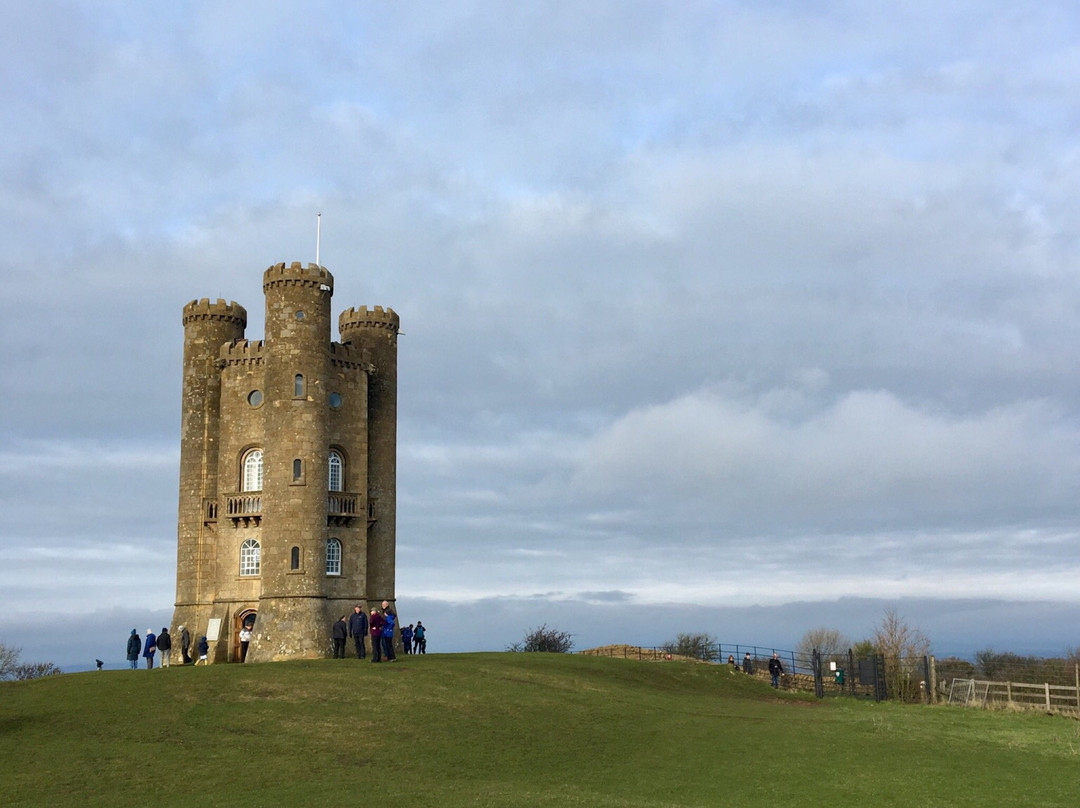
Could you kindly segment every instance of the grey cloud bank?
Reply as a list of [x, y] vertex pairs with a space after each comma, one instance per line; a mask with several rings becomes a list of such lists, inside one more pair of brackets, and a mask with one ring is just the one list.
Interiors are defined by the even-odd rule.
[[[1080, 459], [1080, 231], [1078, 209], [1076, 9], [1053, 1], [1020, 13], [1006, 4], [936, 5], [691, 3], [390, 5], [268, 4], [257, 18], [205, 3], [155, 8], [69, 2], [14, 9], [0, 37], [5, 129], [0, 134], [0, 366], [17, 390], [0, 402], [0, 633], [30, 649], [57, 624], [125, 638], [130, 614], [169, 614], [173, 596], [182, 305], [194, 297], [229, 297], [249, 307], [249, 334], [261, 335], [260, 272], [275, 261], [314, 260], [314, 213], [323, 211], [322, 261], [336, 276], [335, 311], [365, 302], [401, 312], [398, 597], [439, 630], [442, 649], [502, 648], [548, 615], [582, 625], [580, 643], [659, 642], [684, 629], [780, 645], [833, 618], [852, 636], [866, 635], [884, 604], [901, 602], [942, 650], [1008, 645], [1058, 651], [1078, 643], [1071, 618], [1038, 623], [1052, 603], [1065, 618], [1077, 608]], [[646, 613], [666, 614], [657, 631], [632, 632]]]

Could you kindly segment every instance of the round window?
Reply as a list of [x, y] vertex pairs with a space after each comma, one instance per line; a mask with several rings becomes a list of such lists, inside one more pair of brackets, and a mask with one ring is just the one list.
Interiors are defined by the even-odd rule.
[[331, 408], [336, 409], [340, 408], [342, 404], [342, 398], [340, 394], [336, 392], [332, 392], [329, 396], [329, 403]]
[[295, 318], [298, 320], [302, 320], [306, 317], [305, 316], [304, 312], [301, 310], [297, 310], [295, 313]]
[[263, 393], [259, 390], [252, 390], [249, 394], [247, 398], [248, 403], [253, 407], [257, 407], [260, 406], [263, 400]]

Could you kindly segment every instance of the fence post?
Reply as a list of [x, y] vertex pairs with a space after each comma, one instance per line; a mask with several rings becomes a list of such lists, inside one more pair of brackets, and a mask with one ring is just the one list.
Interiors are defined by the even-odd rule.
[[1007, 703], [1011, 705], [1012, 704], [1012, 700], [1011, 681], [1006, 681], [1007, 697]]
[[848, 669], [846, 674], [847, 678], [849, 696], [855, 696], [855, 680], [854, 661], [853, 650], [849, 647], [848, 656]]
[[924, 683], [926, 703], [931, 703], [931, 691], [930, 662], [930, 658], [928, 655], [924, 655], [923, 659], [924, 677]]
[[1051, 705], [1050, 686], [1048, 682], [1044, 683], [1045, 689], [1045, 702], [1047, 710], [1051, 709]]
[[939, 702], [937, 683], [936, 661], [936, 657], [932, 655], [929, 657], [930, 669], [930, 680], [929, 678], [931, 696], [930, 703], [933, 704]]
[[1076, 697], [1077, 704], [1077, 708], [1080, 709], [1080, 662], [1074, 665], [1077, 699]]

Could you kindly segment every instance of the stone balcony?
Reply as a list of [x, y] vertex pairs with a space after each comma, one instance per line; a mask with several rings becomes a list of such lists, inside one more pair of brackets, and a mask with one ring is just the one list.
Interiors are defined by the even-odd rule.
[[[230, 519], [235, 527], [260, 526], [262, 515], [262, 492], [241, 492], [226, 494], [223, 498], [224, 507], [222, 517]], [[352, 524], [353, 520], [361, 516], [360, 509], [361, 497], [358, 493], [328, 492], [327, 525], [348, 526]], [[218, 503], [212, 500], [206, 500], [204, 504], [206, 524], [217, 522], [219, 512]], [[369, 524], [376, 521], [375, 511], [376, 501], [372, 499], [368, 503], [366, 518]]]
[[262, 492], [243, 492], [224, 495], [225, 516], [232, 520], [234, 527], [244, 527], [257, 526], [261, 524]]

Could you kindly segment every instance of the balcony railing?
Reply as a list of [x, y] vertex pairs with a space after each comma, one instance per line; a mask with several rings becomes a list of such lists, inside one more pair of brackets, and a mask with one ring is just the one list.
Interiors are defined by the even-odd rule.
[[[243, 492], [224, 495], [224, 517], [232, 520], [234, 526], [257, 526], [261, 524], [262, 510], [262, 492]], [[353, 520], [362, 516], [361, 495], [357, 493], [337, 492], [329, 492], [327, 502], [327, 524], [348, 526]], [[376, 499], [368, 499], [366, 517], [369, 524], [376, 521]], [[218, 513], [218, 503], [208, 500], [205, 504], [207, 519], [216, 520]]]
[[234, 527], [241, 524], [245, 526], [257, 525], [261, 524], [261, 514], [262, 496], [261, 492], [242, 492], [244, 493], [229, 494], [225, 496], [225, 515], [233, 521]]

